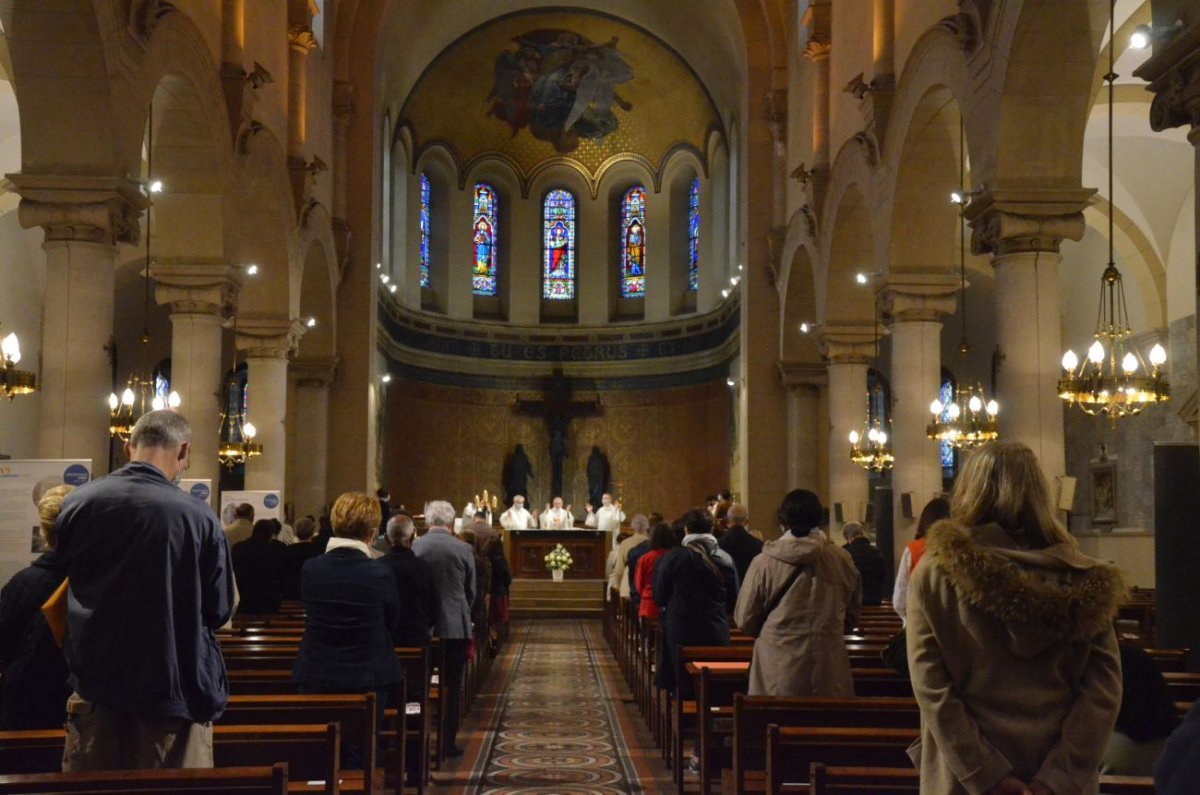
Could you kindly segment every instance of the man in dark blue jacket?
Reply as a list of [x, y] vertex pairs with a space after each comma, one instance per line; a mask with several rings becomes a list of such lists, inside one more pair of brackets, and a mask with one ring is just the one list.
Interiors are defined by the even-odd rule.
[[176, 484], [188, 465], [191, 431], [186, 419], [171, 410], [153, 411], [138, 419], [125, 450], [130, 462], [110, 475], [79, 487], [64, 501], [58, 524], [59, 554], [70, 581], [64, 651], [72, 674], [63, 770], [212, 767], [211, 723], [225, 710], [228, 693], [226, 671], [214, 631], [230, 619], [234, 590], [226, 539], [217, 517], [207, 505], [180, 490]]
[[393, 632], [393, 641], [397, 647], [427, 647], [439, 608], [438, 593], [433, 574], [428, 562], [416, 557], [412, 545], [415, 535], [415, 527], [411, 516], [405, 511], [397, 511], [388, 521], [386, 527], [386, 540], [390, 549], [379, 561], [392, 572], [398, 588], [401, 607], [400, 615]]

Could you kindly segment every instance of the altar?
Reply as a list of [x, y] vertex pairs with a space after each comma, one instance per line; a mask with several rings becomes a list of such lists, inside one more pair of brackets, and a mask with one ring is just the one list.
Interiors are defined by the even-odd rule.
[[613, 545], [609, 532], [588, 528], [560, 530], [542, 529], [511, 530], [506, 533], [510, 546], [508, 553], [514, 579], [551, 579], [551, 573], [545, 566], [544, 557], [559, 544], [564, 545], [575, 563], [565, 572], [564, 579], [583, 580], [605, 580], [607, 557]]

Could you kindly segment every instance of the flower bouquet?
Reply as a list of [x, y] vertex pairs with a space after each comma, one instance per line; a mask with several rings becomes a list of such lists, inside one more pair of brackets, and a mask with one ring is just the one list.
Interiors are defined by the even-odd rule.
[[554, 581], [562, 581], [565, 570], [569, 568], [573, 565], [573, 560], [569, 552], [560, 544], [559, 544], [544, 557], [544, 561], [547, 569], [551, 571]]

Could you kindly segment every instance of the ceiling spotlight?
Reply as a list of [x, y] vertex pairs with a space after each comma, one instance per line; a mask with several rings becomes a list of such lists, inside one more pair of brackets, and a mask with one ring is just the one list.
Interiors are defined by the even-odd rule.
[[855, 277], [855, 281], [860, 285], [866, 285], [868, 282], [868, 275], [862, 272], [858, 272]]
[[313, 316], [309, 316], [305, 322], [305, 325], [309, 328], [314, 328], [317, 324], [317, 319]]
[[728, 298], [731, 291], [727, 288], [723, 289], [721, 294], [723, 298]]
[[150, 193], [159, 193], [163, 191], [163, 182], [160, 180], [155, 180], [150, 183], [149, 188]]
[[806, 322], [801, 322], [799, 328], [800, 332], [803, 334], [809, 333], [810, 329], [810, 324]]
[[1130, 47], [1134, 49], [1144, 49], [1150, 46], [1152, 35], [1152, 31], [1150, 26], [1144, 24], [1136, 27], [1130, 36], [1129, 43]]
[[246, 274], [250, 276], [254, 276], [258, 274], [259, 270], [259, 266], [255, 264], [250, 264], [246, 269]]
[[964, 196], [962, 192], [958, 191], [954, 191], [950, 193], [950, 202], [953, 204], [960, 205], [964, 203]]
[[376, 268], [378, 269], [382, 269], [382, 264], [379, 262], [376, 263]]
[[392, 378], [391, 374], [384, 374], [381, 378], [381, 383], [387, 384], [391, 382]]
[[744, 271], [744, 266], [741, 264], [738, 265], [738, 270], [739, 272]]
[[737, 383], [734, 377], [728, 377], [726, 381], [727, 386], [731, 388], [735, 388]]
[[396, 284], [392, 284], [388, 286], [389, 292], [393, 294], [397, 292], [397, 286]]

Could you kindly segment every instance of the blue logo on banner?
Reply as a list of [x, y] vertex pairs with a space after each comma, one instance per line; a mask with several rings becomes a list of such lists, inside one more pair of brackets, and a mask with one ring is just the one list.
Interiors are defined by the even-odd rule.
[[89, 472], [87, 468], [80, 464], [72, 464], [66, 468], [63, 474], [63, 481], [65, 485], [78, 486], [83, 485], [89, 481]]
[[189, 492], [195, 498], [206, 501], [210, 498], [210, 488], [205, 484], [201, 483], [197, 483], [192, 485]]
[[273, 494], [267, 494], [264, 499], [264, 506], [269, 509], [273, 509], [277, 507], [279, 503], [279, 500], [277, 496]]

